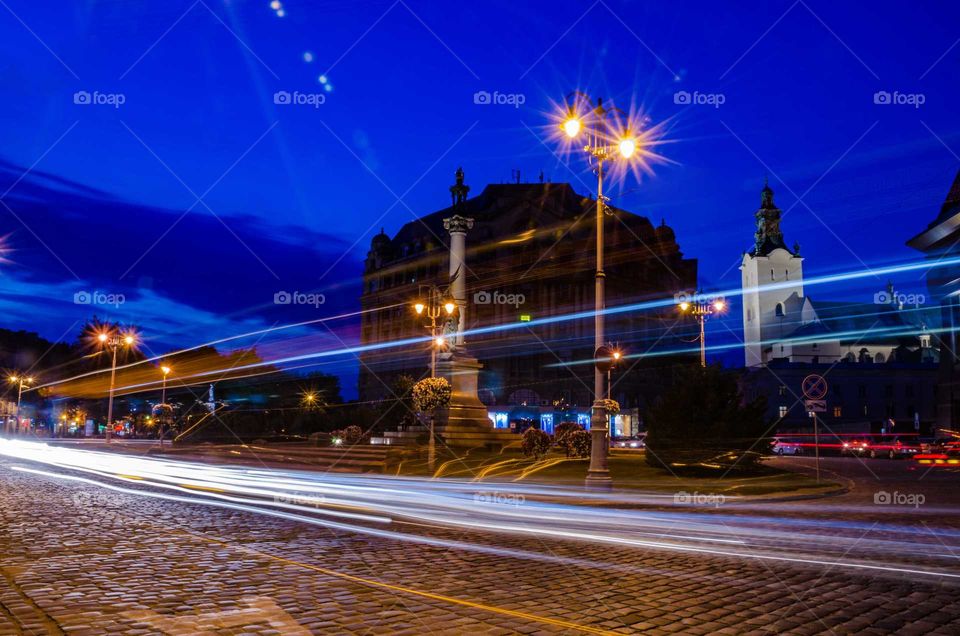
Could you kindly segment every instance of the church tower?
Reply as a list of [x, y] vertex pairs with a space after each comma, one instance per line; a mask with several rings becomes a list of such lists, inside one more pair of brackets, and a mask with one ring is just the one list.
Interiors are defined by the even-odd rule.
[[781, 211], [774, 203], [772, 190], [766, 182], [761, 192], [761, 205], [755, 215], [756, 221], [755, 243], [751, 251], [744, 253], [741, 264], [745, 363], [747, 367], [761, 366], [776, 356], [772, 349], [774, 342], [800, 326], [804, 296], [802, 262], [797, 244], [791, 249], [786, 246], [780, 226]]

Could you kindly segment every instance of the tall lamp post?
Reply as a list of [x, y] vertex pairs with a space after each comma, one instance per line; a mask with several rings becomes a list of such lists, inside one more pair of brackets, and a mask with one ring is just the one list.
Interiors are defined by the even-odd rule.
[[[159, 445], [162, 450], [163, 447], [164, 421], [165, 415], [168, 409], [165, 398], [166, 392], [167, 377], [172, 369], [166, 365], [161, 365], [160, 369], [163, 376], [162, 386], [161, 405], [160, 416], [158, 425], [159, 427]], [[172, 412], [172, 408], [168, 410]]]
[[[586, 139], [583, 149], [597, 173], [595, 298], [594, 341], [595, 351], [604, 346], [605, 279], [604, 268], [604, 214], [606, 207], [603, 193], [604, 167], [606, 163], [616, 160], [630, 160], [638, 149], [638, 142], [629, 129], [617, 131], [611, 119], [612, 111], [604, 107], [602, 99], [593, 102], [590, 97], [578, 92], [574, 94], [574, 102], [561, 125], [563, 133], [570, 139]], [[605, 373], [597, 366], [594, 375], [594, 398], [591, 417], [591, 451], [590, 464], [586, 479], [587, 486], [609, 488], [612, 484], [608, 468], [609, 423], [603, 400], [606, 393], [604, 387]], [[589, 109], [582, 115], [578, 108], [581, 104]]]
[[97, 339], [101, 346], [110, 347], [112, 354], [112, 358], [109, 390], [108, 405], [107, 424], [105, 434], [105, 442], [110, 444], [111, 438], [111, 432], [117, 356], [117, 351], [121, 346], [132, 347], [136, 342], [136, 336], [132, 332], [124, 334], [117, 331], [111, 331], [109, 332], [102, 332], [97, 335]]
[[18, 388], [18, 393], [15, 419], [15, 423], [13, 429], [13, 433], [15, 434], [19, 433], [21, 423], [20, 418], [22, 393], [25, 386], [27, 386], [33, 382], [33, 378], [31, 377], [22, 375], [18, 376], [14, 375], [9, 377], [10, 382], [17, 384]]
[[413, 306], [417, 315], [426, 316], [431, 321], [425, 327], [430, 330], [431, 340], [431, 377], [436, 377], [436, 367], [437, 349], [445, 345], [445, 339], [437, 334], [440, 325], [436, 320], [443, 315], [452, 316], [458, 307], [453, 299], [448, 298], [436, 285], [420, 285], [420, 297]]
[[705, 298], [702, 292], [696, 292], [692, 300], [686, 300], [678, 304], [680, 311], [692, 315], [697, 318], [699, 325], [700, 361], [701, 367], [706, 367], [705, 326], [706, 319], [716, 313], [722, 313], [727, 307], [726, 301], [721, 297], [712, 298], [712, 299]]

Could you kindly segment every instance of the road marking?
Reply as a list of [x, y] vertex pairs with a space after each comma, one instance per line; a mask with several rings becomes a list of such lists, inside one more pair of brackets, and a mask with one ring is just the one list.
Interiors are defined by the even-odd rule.
[[303, 568], [370, 587], [382, 588], [411, 595], [482, 610], [535, 622], [543, 623], [587, 633], [609, 636], [618, 636], [619, 633], [557, 619], [507, 609], [458, 598], [433, 593], [356, 576], [272, 554], [204, 535], [183, 531], [179, 531], [183, 534], [250, 554], [275, 560], [286, 564]]

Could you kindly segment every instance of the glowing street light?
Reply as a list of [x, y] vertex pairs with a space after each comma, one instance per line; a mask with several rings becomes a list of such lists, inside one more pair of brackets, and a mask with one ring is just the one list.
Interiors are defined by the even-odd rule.
[[[601, 98], [594, 101], [584, 93], [576, 92], [573, 96], [573, 104], [561, 123], [562, 132], [570, 139], [585, 138], [586, 144], [582, 147], [597, 175], [595, 299], [594, 328], [594, 349], [599, 350], [604, 344], [605, 275], [604, 270], [604, 213], [606, 209], [606, 199], [603, 194], [604, 164], [615, 160], [626, 161], [637, 158], [639, 146], [637, 139], [628, 131], [617, 131], [611, 117], [613, 109], [606, 109]], [[609, 391], [604, 389], [605, 373], [597, 366], [594, 375], [594, 401], [592, 407], [590, 431], [591, 437], [591, 458], [586, 480], [588, 486], [607, 488], [612, 485], [607, 462], [609, 426], [604, 400]], [[587, 111], [582, 116], [579, 107]]]
[[708, 317], [716, 313], [722, 313], [726, 310], [727, 306], [726, 300], [720, 297], [710, 299], [705, 297], [703, 293], [699, 291], [694, 294], [695, 297], [693, 302], [685, 301], [679, 303], [678, 307], [682, 313], [689, 313], [697, 318], [699, 323], [700, 363], [702, 368], [706, 366], [705, 343], [705, 322]]
[[137, 343], [137, 336], [136, 332], [130, 331], [122, 333], [116, 330], [111, 330], [107, 331], [101, 331], [97, 336], [97, 340], [102, 346], [111, 348], [112, 354], [112, 359], [108, 403], [107, 425], [105, 433], [105, 442], [110, 444], [111, 438], [111, 434], [115, 380], [117, 357], [117, 350], [122, 346], [131, 348]]
[[168, 408], [165, 397], [167, 381], [167, 377], [172, 371], [171, 367], [165, 365], [161, 365], [160, 370], [163, 376], [161, 402], [161, 408], [160, 415], [158, 419], [159, 431], [159, 445], [162, 450], [163, 444], [164, 430], [163, 425], [166, 412]]
[[449, 298], [448, 294], [435, 285], [420, 285], [420, 292], [421, 299], [414, 303], [413, 307], [418, 316], [426, 315], [431, 321], [425, 326], [430, 332], [431, 340], [431, 377], [436, 377], [436, 356], [437, 350], [443, 348], [446, 344], [446, 339], [438, 334], [439, 325], [437, 319], [444, 315], [451, 316], [456, 312], [457, 306], [453, 300]]
[[18, 434], [21, 424], [20, 416], [21, 408], [21, 399], [24, 386], [31, 384], [35, 380], [31, 377], [22, 375], [19, 376], [13, 375], [8, 378], [11, 383], [17, 384], [18, 388], [18, 393], [16, 411], [16, 420], [13, 432]]
[[575, 138], [579, 133], [582, 125], [580, 119], [576, 117], [569, 117], [563, 124], [563, 129], [566, 135], [570, 138]]

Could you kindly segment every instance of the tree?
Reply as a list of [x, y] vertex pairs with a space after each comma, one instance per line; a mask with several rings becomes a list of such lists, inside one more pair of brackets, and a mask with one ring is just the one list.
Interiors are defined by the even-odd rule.
[[740, 389], [738, 374], [716, 365], [705, 367], [692, 365], [681, 369], [672, 387], [668, 389], [650, 412], [647, 423], [646, 454], [648, 464], [673, 470], [688, 468], [718, 468], [744, 470], [755, 469], [761, 455], [769, 448], [769, 441], [764, 439], [767, 432], [764, 417], [767, 402], [762, 396], [747, 404]]

